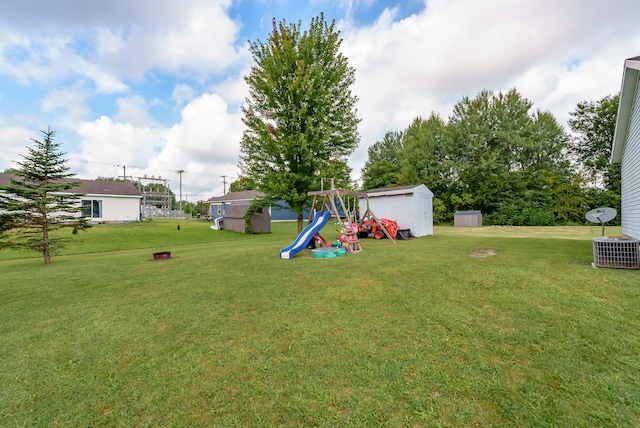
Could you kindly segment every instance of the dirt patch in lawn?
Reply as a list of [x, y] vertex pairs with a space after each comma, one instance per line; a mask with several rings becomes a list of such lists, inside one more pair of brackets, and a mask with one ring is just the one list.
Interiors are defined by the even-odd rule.
[[484, 249], [482, 250], [478, 250], [469, 254], [471, 258], [472, 257], [480, 258], [484, 258], [496, 255], [498, 253], [494, 250], [490, 249]]

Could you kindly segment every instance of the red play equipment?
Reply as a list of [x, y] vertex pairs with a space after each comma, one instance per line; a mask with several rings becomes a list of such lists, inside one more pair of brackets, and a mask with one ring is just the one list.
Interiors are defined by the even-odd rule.
[[326, 239], [319, 234], [315, 234], [313, 238], [318, 246], [323, 247], [332, 247], [332, 244], [327, 241], [326, 240]]
[[376, 219], [366, 218], [357, 225], [358, 229], [359, 237], [367, 237], [372, 234], [375, 239], [382, 239], [388, 236], [392, 239], [396, 239], [399, 228], [398, 224], [396, 221], [383, 218]]
[[[396, 221], [384, 219], [379, 219], [374, 215], [369, 206], [368, 194], [364, 193], [335, 188], [333, 179], [330, 179], [330, 189], [324, 190], [324, 183], [326, 179], [322, 179], [321, 191], [308, 192], [308, 196], [314, 196], [309, 220], [311, 223], [314, 212], [330, 212], [332, 217], [335, 221], [339, 235], [338, 239], [349, 254], [362, 251], [359, 238], [368, 236], [370, 232], [376, 239], [389, 238], [394, 244], [398, 230], [398, 225]], [[329, 247], [333, 246], [317, 233], [313, 239], [316, 244], [321, 247]], [[364, 200], [366, 206], [364, 213], [360, 212], [358, 199]]]

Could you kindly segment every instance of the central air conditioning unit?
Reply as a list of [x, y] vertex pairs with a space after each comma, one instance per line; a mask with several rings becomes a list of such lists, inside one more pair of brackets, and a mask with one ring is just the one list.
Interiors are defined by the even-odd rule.
[[627, 237], [602, 237], [593, 238], [594, 267], [629, 269], [640, 269], [639, 251], [640, 247], [640, 240]]

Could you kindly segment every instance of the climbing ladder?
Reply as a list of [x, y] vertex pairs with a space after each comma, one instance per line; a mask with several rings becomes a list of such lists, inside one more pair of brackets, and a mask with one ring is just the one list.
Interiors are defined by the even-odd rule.
[[[358, 236], [358, 228], [353, 226], [356, 222], [355, 213], [347, 209], [343, 196], [356, 196], [365, 195], [359, 193], [341, 189], [333, 189], [312, 192], [308, 192], [308, 196], [314, 196], [312, 207], [314, 208], [318, 206], [318, 202], [322, 197], [322, 202], [318, 211], [322, 212], [329, 211], [335, 220], [341, 234], [345, 236], [347, 251], [353, 253], [362, 251]], [[340, 210], [342, 207], [342, 213]]]
[[[369, 208], [368, 194], [342, 189], [335, 189], [333, 185], [333, 179], [331, 179], [331, 189], [309, 192], [308, 195], [314, 197], [312, 205], [309, 221], [312, 221], [313, 215], [313, 211], [317, 206], [318, 202], [322, 197], [322, 202], [319, 212], [330, 211], [337, 224], [340, 233], [345, 236], [347, 247], [347, 251], [353, 253], [362, 251], [359, 238], [358, 230], [366, 218], [370, 223], [378, 225], [384, 232], [387, 237], [395, 244], [395, 240], [382, 225], [380, 221]], [[357, 198], [365, 198], [366, 204], [366, 211], [360, 216], [356, 215], [358, 208]], [[352, 211], [345, 202], [345, 197], [351, 197], [356, 198]]]

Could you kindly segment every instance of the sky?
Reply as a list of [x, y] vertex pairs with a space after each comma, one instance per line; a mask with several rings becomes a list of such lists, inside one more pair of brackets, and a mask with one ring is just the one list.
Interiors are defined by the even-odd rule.
[[2, 0], [0, 6], [0, 171], [16, 166], [35, 139], [42, 140], [41, 130], [52, 129], [70, 168], [81, 179], [118, 176], [163, 178], [176, 195], [193, 202], [223, 195], [238, 175], [239, 147], [244, 127], [241, 108], [249, 92], [243, 78], [253, 64], [247, 41], [267, 40], [272, 20], [301, 23], [306, 29], [311, 19], [323, 12], [327, 21], [335, 20], [344, 42], [340, 48], [357, 75], [352, 91], [358, 98], [360, 145], [348, 160], [356, 180], [367, 158], [367, 148], [390, 131], [402, 131], [416, 118], [437, 114], [447, 120], [455, 104], [482, 91], [505, 92], [514, 88], [533, 103], [535, 110], [550, 111], [564, 126], [579, 101], [597, 100], [620, 91], [624, 59], [640, 55], [640, 3], [636, 0], [132, 0]]

